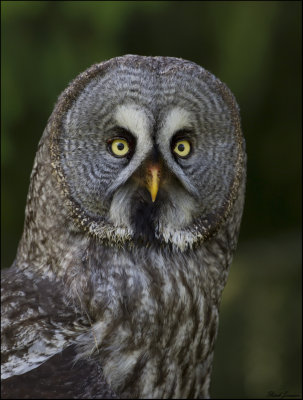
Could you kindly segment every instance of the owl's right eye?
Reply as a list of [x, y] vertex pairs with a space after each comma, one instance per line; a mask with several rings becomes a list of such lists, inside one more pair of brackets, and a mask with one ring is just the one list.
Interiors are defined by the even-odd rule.
[[110, 140], [108, 143], [108, 149], [110, 153], [114, 156], [119, 158], [127, 156], [130, 152], [130, 146], [127, 140], [123, 138], [117, 138]]

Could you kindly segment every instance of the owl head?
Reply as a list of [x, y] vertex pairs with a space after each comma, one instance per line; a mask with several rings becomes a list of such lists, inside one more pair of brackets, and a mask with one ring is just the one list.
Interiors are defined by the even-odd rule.
[[244, 144], [240, 126], [238, 107], [233, 96], [227, 87], [206, 70], [192, 62], [170, 57], [149, 57], [126, 55], [93, 66], [76, 78], [60, 97], [50, 121], [50, 133], [52, 166], [60, 184], [73, 219], [79, 227], [104, 242], [118, 244], [133, 243], [158, 246], [171, 246], [183, 250], [194, 246], [206, 240], [217, 232], [230, 214], [239, 191], [244, 173]]

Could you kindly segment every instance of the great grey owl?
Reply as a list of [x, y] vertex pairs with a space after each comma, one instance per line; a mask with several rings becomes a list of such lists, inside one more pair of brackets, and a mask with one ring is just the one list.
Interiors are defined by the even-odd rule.
[[78, 76], [60, 96], [40, 141], [32, 172], [26, 209], [24, 230], [13, 265], [2, 276], [2, 396], [9, 398], [208, 398], [214, 345], [218, 327], [218, 312], [221, 296], [237, 241], [244, 202], [246, 159], [237, 103], [228, 88], [209, 72], [192, 62], [172, 57], [150, 57], [127, 55], [94, 65]]

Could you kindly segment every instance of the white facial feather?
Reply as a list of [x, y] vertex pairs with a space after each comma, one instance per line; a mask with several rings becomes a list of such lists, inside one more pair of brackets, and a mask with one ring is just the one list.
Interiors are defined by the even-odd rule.
[[160, 140], [164, 146], [168, 146], [171, 138], [176, 132], [185, 129], [190, 129], [192, 125], [192, 116], [188, 111], [184, 109], [179, 107], [175, 107], [169, 111], [164, 120], [163, 125], [160, 131], [159, 136]]
[[130, 132], [136, 137], [137, 141], [137, 147], [141, 152], [146, 153], [151, 149], [152, 145], [151, 139], [149, 134], [150, 126], [150, 122], [144, 110], [138, 106], [131, 104], [127, 105], [121, 105], [117, 107], [115, 115], [115, 119], [118, 125], [124, 128]]
[[135, 184], [130, 185], [123, 186], [116, 191], [113, 197], [110, 208], [109, 213], [110, 217], [110, 221], [116, 226], [124, 226], [129, 227], [131, 226], [129, 218], [129, 199], [136, 188]]
[[133, 104], [127, 105], [118, 105], [114, 118], [117, 125], [127, 130], [136, 137], [137, 140], [136, 149], [131, 161], [121, 172], [117, 177], [112, 185], [108, 188], [108, 192], [114, 193], [116, 189], [126, 181], [140, 165], [147, 155], [153, 146], [149, 131], [150, 133], [150, 122], [146, 113], [140, 107]]

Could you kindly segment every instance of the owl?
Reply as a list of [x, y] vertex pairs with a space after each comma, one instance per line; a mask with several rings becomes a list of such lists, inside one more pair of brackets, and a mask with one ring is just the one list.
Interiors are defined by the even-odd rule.
[[234, 97], [225, 84], [197, 64], [178, 58], [125, 55], [92, 66], [78, 76], [60, 96], [40, 141], [31, 175], [25, 215], [24, 229], [13, 265], [2, 273], [2, 397], [7, 398], [208, 398], [215, 340], [217, 333], [220, 300], [237, 243], [244, 201], [246, 173], [245, 145], [241, 130], [239, 109]]

